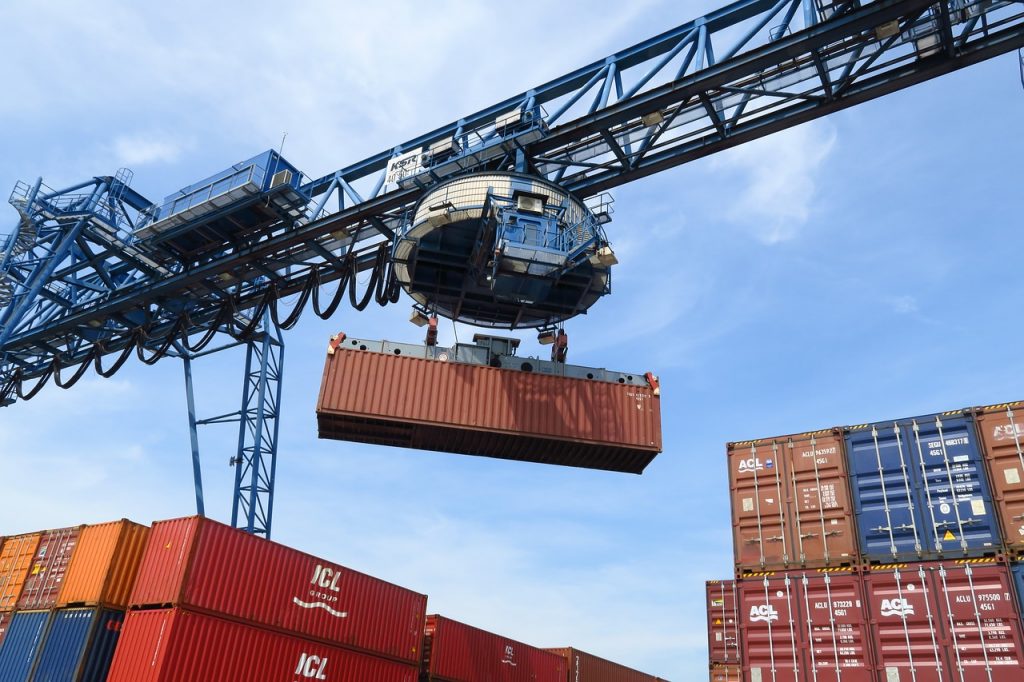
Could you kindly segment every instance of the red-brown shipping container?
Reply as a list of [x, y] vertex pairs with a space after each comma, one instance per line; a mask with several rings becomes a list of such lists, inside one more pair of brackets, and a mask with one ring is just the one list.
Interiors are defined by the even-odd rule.
[[988, 470], [993, 498], [1003, 534], [1003, 541], [1007, 552], [1015, 556], [1024, 555], [1024, 401], [978, 408], [975, 421], [981, 446]]
[[576, 378], [359, 349], [367, 344], [351, 340], [327, 356], [317, 410], [320, 437], [393, 446], [634, 473], [640, 474], [662, 448], [659, 388], [655, 386]]
[[201, 517], [190, 517], [154, 523], [130, 601], [131, 606], [177, 606], [231, 618], [338, 645], [414, 663], [419, 661], [427, 596]]
[[175, 608], [128, 612], [107, 682], [289, 682], [301, 680], [329, 680], [333, 682], [416, 682], [419, 673], [416, 666], [369, 655], [203, 614]]
[[13, 616], [13, 612], [0, 612], [0, 646], [2, 646], [10, 621]]
[[1006, 565], [992, 558], [870, 567], [864, 578], [869, 612], [875, 641], [876, 670], [880, 680], [896, 682], [1018, 682], [1024, 678], [1024, 638], [1009, 571]]
[[734, 665], [740, 663], [739, 650], [739, 619], [737, 609], [737, 586], [734, 580], [715, 580], [706, 582], [706, 600], [709, 658], [709, 663], [730, 664]]
[[796, 435], [728, 444], [728, 455], [737, 575], [798, 568], [850, 567], [858, 564], [857, 534], [844, 451], [844, 439], [838, 430], [827, 430]]
[[429, 682], [567, 682], [567, 664], [562, 656], [437, 615], [429, 615], [426, 621], [424, 647], [423, 669]]
[[41, 533], [30, 533], [6, 538], [0, 551], [0, 611], [10, 611], [14, 609], [20, 595], [40, 541]]
[[742, 668], [738, 665], [711, 664], [709, 671], [710, 682], [742, 682]]
[[650, 675], [571, 647], [551, 648], [546, 650], [559, 655], [565, 659], [568, 669], [568, 682], [665, 682], [661, 678]]
[[16, 605], [16, 610], [44, 610], [54, 608], [68, 569], [74, 555], [82, 526], [44, 531], [42, 534], [35, 555], [32, 560], [21, 594]]
[[740, 581], [741, 651], [740, 656], [747, 680], [774, 679], [778, 682], [813, 680], [820, 682], [874, 682], [874, 675], [870, 667], [872, 639], [864, 603], [862, 580], [854, 568], [821, 568], [765, 574]]

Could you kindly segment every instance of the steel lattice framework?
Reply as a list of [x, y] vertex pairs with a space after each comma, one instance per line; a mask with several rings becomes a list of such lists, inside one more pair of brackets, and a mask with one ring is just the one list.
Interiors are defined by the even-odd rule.
[[[68, 388], [91, 368], [108, 377], [133, 355], [150, 364], [167, 355], [191, 358], [225, 335], [248, 346], [245, 393], [236, 472], [236, 521], [251, 530], [269, 533], [277, 430], [263, 431], [276, 414], [282, 370], [278, 328], [291, 328], [307, 305], [327, 318], [346, 296], [357, 308], [396, 301], [399, 293], [391, 272], [391, 241], [426, 188], [456, 175], [482, 171], [518, 171], [543, 176], [583, 198], [1023, 47], [1024, 0], [742, 0], [319, 179], [300, 178], [291, 200], [228, 236], [209, 227], [215, 221], [243, 223], [266, 197], [261, 195], [223, 205], [183, 226], [190, 232], [187, 249], [147, 235], [158, 206], [130, 188], [130, 173], [98, 177], [63, 190], [19, 182], [9, 200], [20, 216], [16, 229], [0, 246], [0, 404], [30, 398], [49, 381]], [[396, 160], [419, 158], [418, 174], [395, 175]], [[255, 164], [234, 166], [233, 179], [273, 171]], [[373, 276], [364, 291], [357, 291], [355, 274], [369, 270]], [[277, 302], [286, 295], [298, 296], [286, 311]], [[264, 375], [253, 384], [253, 366]], [[423, 155], [443, 147], [447, 154]]]

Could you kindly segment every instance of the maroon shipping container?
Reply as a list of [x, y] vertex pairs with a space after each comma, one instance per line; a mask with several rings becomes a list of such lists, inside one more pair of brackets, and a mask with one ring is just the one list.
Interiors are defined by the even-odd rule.
[[738, 665], [733, 665], [711, 664], [709, 671], [710, 682], [742, 682], [742, 668]]
[[734, 580], [715, 580], [706, 582], [706, 600], [709, 658], [710, 663], [731, 664], [739, 664], [739, 619], [737, 609], [737, 588]]
[[302, 680], [328, 680], [332, 682], [416, 682], [419, 670], [415, 666], [323, 644], [228, 620], [175, 608], [129, 612], [126, 616], [107, 682], [290, 682]]
[[75, 550], [83, 526], [44, 531], [31, 563], [26, 579], [16, 606], [16, 610], [42, 610], [54, 608]]
[[1024, 555], [1024, 401], [986, 407], [977, 409], [976, 424], [981, 446], [989, 474], [993, 498], [1003, 534], [1003, 541], [1008, 552], [1016, 556]]
[[571, 647], [545, 649], [563, 657], [568, 665], [568, 682], [665, 682], [662, 678], [656, 677]]
[[383, 352], [383, 343], [349, 340], [327, 356], [317, 410], [320, 437], [393, 446], [616, 471], [640, 474], [662, 448], [659, 389], [647, 383], [594, 380], [445, 360], [412, 356], [397, 346], [394, 353]]
[[246, 622], [411, 663], [419, 662], [426, 603], [426, 596], [201, 517], [191, 517], [154, 523], [130, 601], [131, 607], [176, 606]]
[[10, 621], [13, 616], [13, 612], [0, 612], [0, 646], [2, 646]]
[[1024, 638], [1007, 566], [992, 559], [966, 559], [958, 561], [872, 566], [864, 578], [869, 612], [875, 639], [876, 668], [879, 679], [894, 682], [1018, 682], [1024, 678], [1024, 663], [1021, 656]]
[[854, 569], [832, 569], [824, 568], [763, 574], [740, 581], [741, 658], [746, 680], [775, 680], [779, 682], [813, 680], [820, 682], [875, 682], [871, 666], [871, 635], [864, 603], [861, 578]]
[[735, 559], [737, 575], [795, 568], [850, 567], [858, 563], [857, 535], [844, 451], [844, 439], [838, 430], [826, 430], [795, 435], [729, 444], [728, 451]]
[[427, 616], [425, 632], [423, 670], [430, 682], [567, 682], [567, 664], [562, 656], [437, 615]]

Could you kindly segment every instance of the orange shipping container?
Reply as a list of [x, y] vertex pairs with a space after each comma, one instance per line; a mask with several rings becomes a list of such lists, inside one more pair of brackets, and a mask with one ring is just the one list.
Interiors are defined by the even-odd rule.
[[41, 538], [41, 533], [35, 533], [10, 537], [6, 539], [0, 552], [0, 611], [12, 611], [20, 595], [37, 549]]
[[149, 533], [148, 527], [123, 519], [119, 521], [87, 526], [81, 533], [77, 549], [67, 573], [57, 603], [58, 607], [72, 606], [100, 606], [119, 609], [125, 609], [138, 571]]
[[[591, 370], [590, 378], [553, 374], [555, 370], [530, 359], [507, 356], [495, 359], [502, 367], [454, 360], [463, 347], [454, 350], [348, 339], [327, 356], [317, 408], [319, 436], [325, 438], [640, 474], [662, 448], [660, 394], [655, 378]], [[618, 379], [601, 379], [612, 374]]]
[[546, 650], [561, 655], [568, 663], [568, 681], [573, 682], [665, 682], [662, 679], [610, 661], [574, 648], [553, 648]]

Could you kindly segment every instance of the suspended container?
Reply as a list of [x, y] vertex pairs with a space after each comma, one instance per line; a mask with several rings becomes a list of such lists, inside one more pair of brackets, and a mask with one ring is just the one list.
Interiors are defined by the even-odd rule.
[[660, 388], [654, 375], [621, 373], [514, 356], [517, 339], [477, 336], [474, 343], [448, 348], [349, 339], [340, 334], [332, 343], [326, 361], [317, 408], [319, 435], [324, 438], [640, 474], [661, 450]]
[[291, 682], [321, 680], [333, 682], [417, 682], [418, 670], [416, 666], [356, 652], [245, 624], [175, 608], [128, 612], [107, 682]]
[[1008, 554], [1020, 557], [1024, 552], [1024, 401], [976, 409], [976, 426], [990, 478], [995, 507], [1003, 534], [1002, 540]]
[[241, 621], [295, 635], [411, 663], [419, 662], [426, 603], [426, 596], [199, 516], [154, 523], [130, 601], [132, 608], [174, 606]]
[[562, 656], [568, 666], [568, 682], [664, 682], [661, 678], [650, 675], [571, 647], [546, 649], [548, 651]]
[[951, 557], [995, 556], [1001, 549], [1001, 536], [972, 416], [960, 412], [949, 412], [941, 414], [847, 428], [846, 440], [854, 503], [859, 529], [861, 550], [867, 563], [881, 563]]
[[51, 615], [50, 611], [25, 611], [15, 613], [11, 619], [7, 634], [0, 649], [0, 682], [28, 682], [37, 661], [39, 652], [46, 634]]
[[102, 606], [122, 610], [126, 608], [131, 590], [134, 584], [149, 533], [148, 527], [123, 519], [119, 521], [86, 526], [81, 532], [75, 554], [67, 571], [57, 602], [57, 606]]
[[78, 526], [46, 531], [42, 533], [37, 549], [32, 561], [16, 606], [17, 610], [27, 610], [50, 609], [55, 607], [68, 569], [76, 550], [79, 536], [83, 526]]
[[125, 612], [106, 609], [66, 609], [55, 611], [39, 655], [31, 682], [102, 682], [106, 680], [122, 629]]
[[27, 577], [41, 537], [41, 533], [31, 533], [6, 538], [0, 551], [0, 611], [10, 611], [14, 609]]
[[567, 679], [566, 662], [562, 656], [437, 615], [429, 615], [426, 620], [422, 682], [480, 682], [484, 680], [499, 680], [503, 682], [563, 682]]
[[740, 663], [739, 619], [736, 581], [731, 580], [714, 580], [706, 582], [706, 602], [708, 637], [709, 662], [713, 664], [735, 665]]

